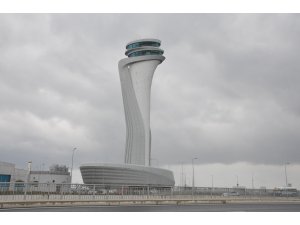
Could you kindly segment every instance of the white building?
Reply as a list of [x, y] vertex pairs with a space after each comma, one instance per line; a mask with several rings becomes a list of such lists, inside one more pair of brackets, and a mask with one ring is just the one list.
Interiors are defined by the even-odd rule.
[[[15, 168], [15, 164], [6, 162], [0, 162], [0, 190], [13, 190], [24, 191], [24, 187], [28, 187], [28, 191], [47, 192], [60, 192], [61, 190], [62, 184], [70, 184], [71, 180], [70, 172], [68, 172], [68, 167], [64, 166], [55, 165], [51, 167], [49, 171], [31, 171], [31, 163], [28, 164], [28, 170]], [[64, 189], [69, 189], [69, 186], [65, 185]], [[27, 186], [23, 183], [30, 183]], [[10, 184], [3, 183], [8, 181]]]
[[0, 162], [0, 182], [17, 182], [15, 181], [25, 182], [27, 177], [28, 171], [24, 169], [19, 169], [15, 167], [15, 164], [6, 162]]
[[71, 183], [71, 177], [67, 167], [65, 166], [53, 165], [55, 166], [50, 167], [49, 171], [30, 171], [30, 175], [29, 182], [42, 183], [54, 183], [58, 184]]
[[[59, 192], [63, 189], [61, 189], [62, 185], [60, 184], [70, 184], [71, 182], [71, 177], [67, 167], [65, 166], [53, 165], [55, 166], [50, 167], [49, 171], [30, 171], [29, 182], [34, 185], [31, 188], [32, 191], [51, 192]], [[64, 189], [64, 191], [68, 189], [70, 187], [66, 185], [63, 185]]]
[[[57, 184], [66, 183], [70, 183], [71, 181], [70, 172], [69, 172], [67, 167], [65, 166], [53, 165], [55, 166], [50, 167], [49, 171], [33, 171], [29, 169], [27, 170], [23, 169], [19, 169], [15, 167], [15, 164], [6, 162], [0, 162], [0, 182], [28, 182], [49, 183], [59, 183]], [[28, 174], [29, 172], [29, 176], [28, 178]]]

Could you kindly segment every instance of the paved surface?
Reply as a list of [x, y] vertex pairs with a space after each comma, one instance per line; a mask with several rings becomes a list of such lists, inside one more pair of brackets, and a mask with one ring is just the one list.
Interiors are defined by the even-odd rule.
[[181, 205], [177, 206], [175, 205], [145, 205], [123, 206], [77, 206], [71, 207], [67, 206], [57, 207], [43, 207], [21, 208], [0, 209], [0, 212], [300, 212], [300, 204], [292, 204], [288, 203], [282, 204], [244, 204], [238, 204], [212, 204], [190, 205]]

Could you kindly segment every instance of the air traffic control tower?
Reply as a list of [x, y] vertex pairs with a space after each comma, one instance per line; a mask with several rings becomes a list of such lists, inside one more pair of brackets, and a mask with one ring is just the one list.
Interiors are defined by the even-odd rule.
[[141, 39], [127, 43], [125, 55], [129, 57], [119, 61], [119, 70], [125, 114], [126, 128], [125, 163], [121, 164], [98, 163], [96, 164], [83, 164], [80, 168], [84, 183], [89, 184], [109, 184], [132, 185], [146, 185], [169, 186], [174, 186], [175, 183], [172, 171], [159, 168], [151, 167], [151, 141], [150, 118], [150, 99], [152, 79], [157, 66], [166, 59], [163, 55], [164, 51], [160, 49], [161, 41], [156, 39]]
[[119, 71], [121, 83], [125, 114], [126, 124], [126, 140], [125, 163], [150, 166], [151, 162], [151, 141], [150, 118], [150, 97], [152, 80], [154, 72], [158, 65], [164, 61], [163, 50], [159, 49], [161, 41], [154, 39], [143, 39], [128, 43], [126, 46], [127, 51], [124, 53], [129, 57], [119, 61]]

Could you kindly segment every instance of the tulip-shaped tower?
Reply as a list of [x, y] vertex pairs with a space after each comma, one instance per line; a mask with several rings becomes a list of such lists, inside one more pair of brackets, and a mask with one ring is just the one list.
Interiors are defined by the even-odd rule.
[[175, 185], [174, 176], [172, 171], [160, 168], [150, 167], [151, 151], [150, 111], [150, 96], [152, 80], [155, 69], [164, 60], [163, 51], [159, 48], [161, 42], [156, 39], [141, 39], [127, 44], [125, 55], [129, 57], [119, 61], [119, 72], [121, 83], [126, 123], [126, 136], [125, 159], [125, 164], [99, 163], [90, 163], [81, 165], [80, 168], [84, 184], [94, 184], [111, 185], [115, 187], [119, 185], [126, 185], [130, 186], [145, 185], [169, 187]]
[[151, 141], [150, 118], [150, 97], [152, 80], [156, 67], [166, 58], [162, 56], [163, 52], [159, 47], [161, 42], [156, 39], [141, 39], [129, 43], [125, 46], [127, 50], [124, 54], [129, 57], [119, 61], [119, 71], [121, 83], [124, 107], [126, 123], [126, 136], [125, 159], [125, 163], [132, 164], [150, 166], [151, 152]]

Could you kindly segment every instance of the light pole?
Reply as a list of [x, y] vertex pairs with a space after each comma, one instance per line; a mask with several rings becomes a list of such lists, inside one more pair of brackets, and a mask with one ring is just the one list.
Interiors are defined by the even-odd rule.
[[181, 174], [180, 178], [181, 176], [180, 183], [181, 187], [185, 186], [184, 185], [183, 171], [183, 165], [181, 162]]
[[215, 176], [211, 175], [211, 199], [212, 197], [214, 186], [214, 177]]
[[288, 187], [288, 181], [287, 174], [286, 165], [290, 164], [291, 163], [287, 162], [284, 164], [285, 168], [285, 175], [286, 187]]
[[28, 184], [30, 181], [30, 176], [32, 164], [32, 161], [29, 161], [28, 163], [28, 167], [26, 181]]
[[197, 159], [199, 159], [195, 157], [195, 158], [192, 159], [192, 196], [194, 193], [194, 160]]
[[70, 176], [71, 180], [70, 182], [72, 183], [72, 177], [73, 167], [74, 153], [77, 148], [73, 148], [72, 157], [72, 163], [71, 168], [71, 172]]

